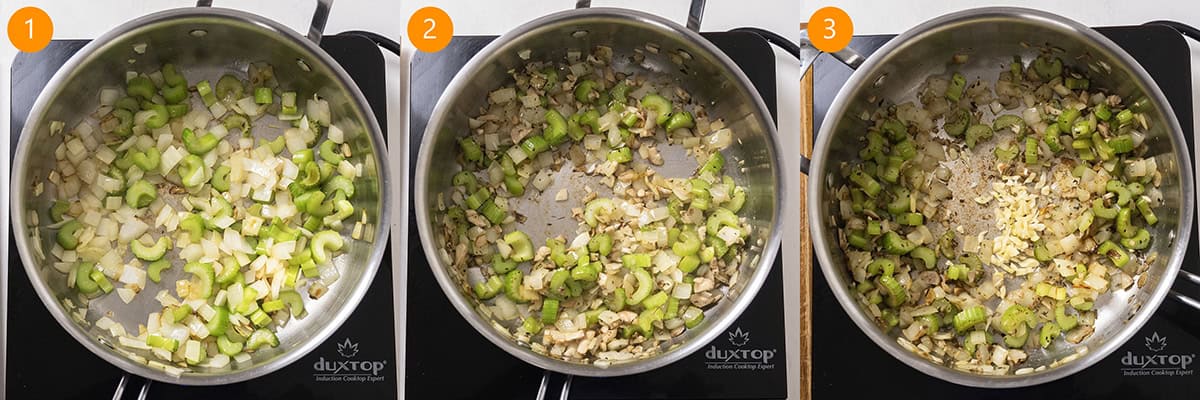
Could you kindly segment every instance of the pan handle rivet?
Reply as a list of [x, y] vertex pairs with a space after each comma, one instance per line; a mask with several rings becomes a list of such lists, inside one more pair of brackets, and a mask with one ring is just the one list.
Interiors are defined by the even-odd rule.
[[189, 32], [192, 36], [199, 38], [199, 37], [203, 37], [207, 35], [207, 30], [201, 29], [195, 29]]
[[578, 30], [572, 33], [572, 37], [577, 38], [581, 38], [586, 36], [590, 33], [586, 30]]

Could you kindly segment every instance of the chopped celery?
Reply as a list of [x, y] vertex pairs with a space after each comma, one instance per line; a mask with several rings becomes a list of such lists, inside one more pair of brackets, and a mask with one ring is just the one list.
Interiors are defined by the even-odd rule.
[[987, 317], [985, 308], [980, 304], [964, 309], [954, 316], [954, 325], [957, 332], [961, 333], [966, 331], [978, 324], [986, 321]]
[[642, 108], [648, 109], [654, 112], [656, 116], [655, 125], [663, 125], [669, 120], [673, 109], [671, 102], [663, 97], [656, 94], [647, 94], [641, 98], [641, 104]]
[[311, 240], [310, 248], [312, 252], [312, 260], [318, 264], [323, 264], [329, 261], [330, 257], [330, 251], [336, 251], [341, 249], [344, 244], [344, 240], [338, 232], [330, 230], [326, 230], [314, 234]]
[[156, 283], [160, 282], [161, 278], [161, 271], [168, 269], [172, 266], [171, 262], [167, 260], [160, 259], [151, 263], [147, 267], [147, 277], [152, 281]]
[[499, 276], [493, 275], [486, 281], [477, 283], [474, 287], [474, 291], [477, 297], [481, 300], [487, 300], [496, 296], [504, 286], [503, 280], [501, 280]]
[[79, 241], [76, 233], [83, 225], [77, 220], [70, 220], [59, 227], [59, 229], [56, 234], [56, 241], [64, 250], [73, 250], [78, 247]]
[[87, 295], [95, 293], [100, 290], [98, 283], [91, 278], [91, 274], [94, 270], [94, 264], [87, 262], [81, 262], [76, 264], [75, 269], [75, 278], [74, 287], [81, 293]]
[[171, 247], [171, 239], [165, 236], [161, 236], [153, 246], [145, 246], [141, 241], [135, 240], [130, 242], [131, 252], [139, 259], [146, 261], [156, 261], [162, 258], [167, 250]]
[[634, 276], [637, 282], [636, 289], [634, 293], [627, 299], [626, 303], [629, 305], [637, 305], [649, 296], [652, 289], [656, 287], [650, 273], [644, 268], [637, 268], [632, 270]]
[[504, 242], [511, 247], [512, 251], [509, 258], [517, 263], [532, 260], [534, 255], [534, 249], [531, 241], [528, 235], [520, 231], [513, 231], [504, 236]]
[[215, 276], [212, 264], [208, 263], [192, 262], [184, 265], [184, 272], [192, 274], [193, 278], [191, 287], [192, 289], [191, 293], [196, 298], [206, 299], [211, 297], [215, 292], [214, 290]]
[[597, 83], [594, 81], [585, 79], [576, 84], [574, 91], [574, 95], [577, 101], [586, 104], [591, 104], [598, 98], [598, 94], [596, 90]]

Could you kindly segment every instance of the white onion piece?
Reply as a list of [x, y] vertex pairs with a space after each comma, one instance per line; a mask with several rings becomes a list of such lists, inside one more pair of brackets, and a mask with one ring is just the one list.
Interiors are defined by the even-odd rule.
[[485, 148], [489, 151], [497, 151], [499, 148], [499, 135], [494, 133], [484, 134], [484, 142]]
[[[610, 110], [610, 111], [601, 116], [598, 120], [600, 130], [605, 132], [609, 132], [612, 128], [617, 127], [620, 120], [620, 113]], [[597, 131], [592, 133], [598, 133]]]
[[515, 88], [510, 87], [497, 90], [489, 93], [488, 99], [490, 103], [497, 104], [502, 104], [510, 102], [516, 98], [516, 92]]
[[[213, 135], [219, 139], [226, 137], [229, 133], [227, 129], [222, 124], [217, 124], [208, 129], [208, 133]], [[226, 143], [225, 141], [221, 143]]]
[[208, 368], [221, 369], [226, 368], [230, 363], [230, 357], [224, 354], [217, 354], [206, 361], [203, 365]]
[[1035, 107], [1030, 107], [1021, 112], [1022, 118], [1027, 125], [1033, 125], [1041, 122], [1042, 119], [1040, 111]]
[[163, 151], [160, 160], [160, 173], [167, 174], [184, 158], [185, 154], [175, 146], [172, 146]]
[[1162, 192], [1159, 188], [1155, 187], [1150, 188], [1146, 189], [1145, 197], [1149, 199], [1153, 205], [1162, 205], [1164, 200]]
[[485, 281], [485, 279], [480, 268], [478, 267], [472, 267], [466, 269], [466, 278], [467, 284], [473, 287], [477, 284]]
[[514, 164], [519, 164], [527, 159], [527, 154], [518, 146], [514, 146], [507, 149], [506, 153], [512, 160]]
[[249, 117], [256, 117], [258, 114], [259, 116], [258, 107], [253, 96], [249, 96], [238, 100], [237, 99], [236, 106], [241, 109], [242, 113]]
[[572, 241], [570, 247], [572, 249], [577, 249], [586, 248], [587, 245], [591, 238], [590, 232], [582, 232], [575, 237]]
[[607, 137], [608, 145], [613, 148], [616, 148], [623, 143], [623, 139], [621, 135], [620, 128], [614, 123], [607, 131]]
[[516, 304], [505, 296], [496, 296], [495, 304], [492, 309], [498, 319], [505, 321], [515, 319], [517, 316]]
[[658, 273], [676, 267], [681, 259], [682, 258], [671, 251], [658, 251], [653, 258], [654, 272]]
[[326, 133], [327, 134], [327, 138], [337, 144], [341, 144], [345, 142], [344, 130], [335, 125], [330, 125]]
[[588, 150], [599, 150], [603, 143], [604, 138], [598, 135], [589, 135], [584, 138], [584, 148]]
[[335, 266], [331, 264], [326, 264], [318, 267], [318, 271], [320, 275], [320, 282], [326, 285], [326, 286], [330, 286], [340, 278], [340, 274], [337, 270]]
[[543, 169], [538, 173], [532, 181], [532, 185], [539, 191], [543, 191], [549, 186], [553, 183], [553, 175], [549, 170]]
[[672, 297], [682, 300], [691, 298], [693, 286], [692, 285], [680, 284], [681, 285], [676, 285], [672, 291]]
[[732, 131], [727, 128], [716, 131], [705, 139], [705, 144], [709, 149], [720, 150], [729, 146], [732, 142]]
[[127, 265], [122, 270], [119, 280], [120, 283], [131, 284], [140, 287], [145, 287], [146, 272], [139, 268]]
[[329, 104], [326, 100], [320, 99], [316, 100], [312, 99], [308, 99], [306, 102], [306, 117], [310, 118], [312, 121], [323, 126], [328, 126], [331, 122], [330, 108]]
[[121, 300], [126, 304], [129, 304], [134, 298], [137, 294], [133, 290], [126, 288], [122, 287], [115, 290]]
[[187, 340], [190, 335], [190, 330], [185, 325], [172, 323], [172, 324], [163, 326], [162, 330], [165, 334], [165, 336], [181, 342]]
[[104, 88], [100, 90], [99, 97], [99, 103], [104, 106], [110, 106], [114, 104], [122, 95], [120, 89], [110, 88]]
[[119, 234], [119, 241], [122, 243], [127, 243], [143, 235], [148, 230], [149, 225], [139, 220], [134, 219], [126, 222], [122, 225]]

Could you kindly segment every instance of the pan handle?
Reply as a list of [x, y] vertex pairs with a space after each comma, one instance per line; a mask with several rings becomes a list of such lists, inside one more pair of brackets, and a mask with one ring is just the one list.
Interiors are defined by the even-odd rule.
[[829, 54], [840, 61], [847, 66], [856, 70], [865, 61], [865, 57], [852, 48], [848, 46], [840, 50]]
[[[691, 0], [687, 17], [686, 26], [688, 29], [694, 32], [699, 32], [700, 27], [706, 3], [706, 0]], [[577, 0], [575, 7], [576, 9], [589, 8], [591, 7], [591, 0]]]
[[687, 18], [686, 27], [694, 32], [699, 32], [702, 18], [707, 0], [692, 0], [690, 4], [689, 10]]
[[[833, 57], [852, 69], [857, 70], [860, 65], [865, 61], [865, 57], [849, 46], [847, 46], [836, 52], [828, 53]], [[812, 47], [811, 42], [808, 38], [808, 31], [807, 23], [801, 23], [801, 45], [809, 48], [813, 48], [813, 51], [818, 51]], [[815, 58], [815, 55], [812, 59], [808, 60], [809, 66]]]
[[310, 24], [310, 27], [307, 36], [309, 40], [316, 44], [320, 44], [325, 26], [332, 6], [333, 0], [318, 0], [317, 6]]
[[[1200, 310], [1200, 301], [1174, 290], [1169, 290], [1168, 296], [1179, 302], [1196, 310]], [[1186, 280], [1196, 285], [1200, 285], [1200, 275], [1195, 274], [1181, 269], [1178, 273]]]
[[[121, 378], [118, 383], [113, 395], [112, 400], [123, 400], [129, 398], [139, 400], [143, 400], [147, 399], [150, 386], [152, 382], [151, 380], [132, 374], [126, 373]], [[137, 392], [135, 397], [127, 396], [125, 392], [130, 387], [139, 383], [140, 381], [140, 387]]]
[[545, 370], [536, 396], [536, 400], [545, 400], [549, 399], [566, 400], [568, 399], [573, 376], [559, 373], [549, 370]]
[[[315, 44], [320, 44], [325, 26], [332, 6], [333, 0], [318, 0], [316, 9], [307, 34], [307, 38]], [[212, 0], [197, 0], [196, 7], [212, 7]]]

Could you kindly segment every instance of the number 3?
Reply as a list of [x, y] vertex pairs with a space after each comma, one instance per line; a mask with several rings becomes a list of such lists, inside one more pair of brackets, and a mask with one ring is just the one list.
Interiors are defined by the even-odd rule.
[[429, 28], [423, 34], [422, 38], [428, 40], [432, 40], [437, 38], [436, 36], [431, 34], [434, 30], [436, 26], [435, 20], [431, 18], [426, 18], [422, 21], [429, 24]]
[[825, 28], [829, 33], [823, 36], [822, 35], [823, 39], [833, 39], [836, 35], [835, 24], [835, 20], [831, 18], [825, 18], [823, 21], [829, 25]]
[[29, 28], [28, 32], [29, 38], [30, 39], [32, 40], [34, 36], [33, 27], [33, 19], [31, 18], [27, 20], [26, 19], [25, 23]]

